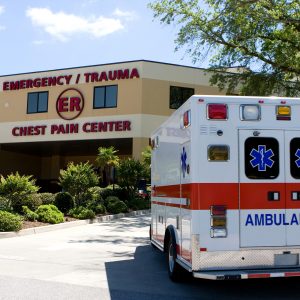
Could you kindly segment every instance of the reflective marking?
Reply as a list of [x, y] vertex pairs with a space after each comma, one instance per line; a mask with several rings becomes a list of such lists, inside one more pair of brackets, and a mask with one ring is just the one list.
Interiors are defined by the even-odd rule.
[[299, 169], [300, 167], [300, 149], [298, 148], [295, 154], [296, 157], [298, 158], [295, 162], [296, 165]]
[[182, 205], [187, 205], [187, 198], [174, 198], [158, 197], [152, 197], [151, 200], [153, 202], [158, 202], [163, 204], [167, 204]]
[[181, 165], [183, 176], [183, 178], [185, 178], [185, 174], [187, 170], [187, 156], [186, 151], [184, 146], [181, 154]]
[[250, 154], [253, 158], [250, 162], [250, 163], [253, 168], [258, 167], [258, 171], [266, 171], [266, 167], [272, 168], [274, 162], [275, 161], [270, 158], [274, 156], [272, 149], [270, 149], [266, 150], [266, 146], [264, 145], [259, 145], [257, 150], [253, 148], [250, 153]]

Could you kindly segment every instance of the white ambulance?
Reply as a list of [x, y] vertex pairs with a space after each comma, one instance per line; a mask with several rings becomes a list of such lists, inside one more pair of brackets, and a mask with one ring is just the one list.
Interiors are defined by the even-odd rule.
[[150, 232], [151, 243], [166, 253], [169, 274], [172, 280], [179, 279], [183, 269], [189, 270], [195, 278], [218, 279], [238, 279], [300, 276], [299, 256], [300, 252], [300, 99], [268, 97], [210, 96], [196, 95], [186, 101], [151, 137], [153, 150], [151, 166], [152, 186], [151, 209], [152, 216]]

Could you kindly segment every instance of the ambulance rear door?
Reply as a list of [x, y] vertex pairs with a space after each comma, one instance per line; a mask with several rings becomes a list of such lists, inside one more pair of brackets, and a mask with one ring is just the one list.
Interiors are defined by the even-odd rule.
[[286, 166], [286, 218], [289, 223], [286, 227], [287, 241], [288, 246], [300, 246], [300, 130], [290, 130], [285, 132], [285, 143], [286, 163], [285, 168]]
[[286, 226], [283, 224], [287, 222], [286, 216], [285, 161], [284, 130], [239, 130], [239, 199], [240, 221], [240, 247], [277, 246], [286, 246]]

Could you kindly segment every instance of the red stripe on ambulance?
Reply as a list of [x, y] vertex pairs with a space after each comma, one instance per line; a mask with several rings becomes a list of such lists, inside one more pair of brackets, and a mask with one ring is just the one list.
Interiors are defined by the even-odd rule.
[[[240, 203], [240, 209], [279, 209], [300, 208], [300, 201], [293, 201], [291, 198], [292, 191], [299, 190], [300, 192], [300, 183], [258, 183], [205, 183], [182, 184], [182, 197], [190, 199], [190, 206], [184, 207], [194, 210], [209, 210], [212, 205], [225, 205], [229, 209], [239, 209], [239, 190], [240, 192], [240, 198], [244, 199]], [[156, 197], [165, 197], [180, 198], [180, 185], [171, 185], [169, 186], [156, 186], [152, 196]], [[268, 191], [273, 190], [280, 193], [281, 197], [280, 201], [268, 201]], [[177, 204], [167, 203], [164, 205], [175, 207], [181, 207]], [[165, 202], [156, 202], [161, 204]]]

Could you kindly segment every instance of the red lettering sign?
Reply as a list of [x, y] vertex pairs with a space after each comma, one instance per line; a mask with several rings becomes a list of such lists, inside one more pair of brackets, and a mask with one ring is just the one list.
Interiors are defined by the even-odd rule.
[[76, 118], [80, 115], [83, 110], [84, 106], [84, 99], [82, 94], [79, 90], [72, 88], [64, 90], [59, 96], [58, 96], [56, 104], [56, 108], [58, 115], [62, 118], [66, 120], [72, 120]]

